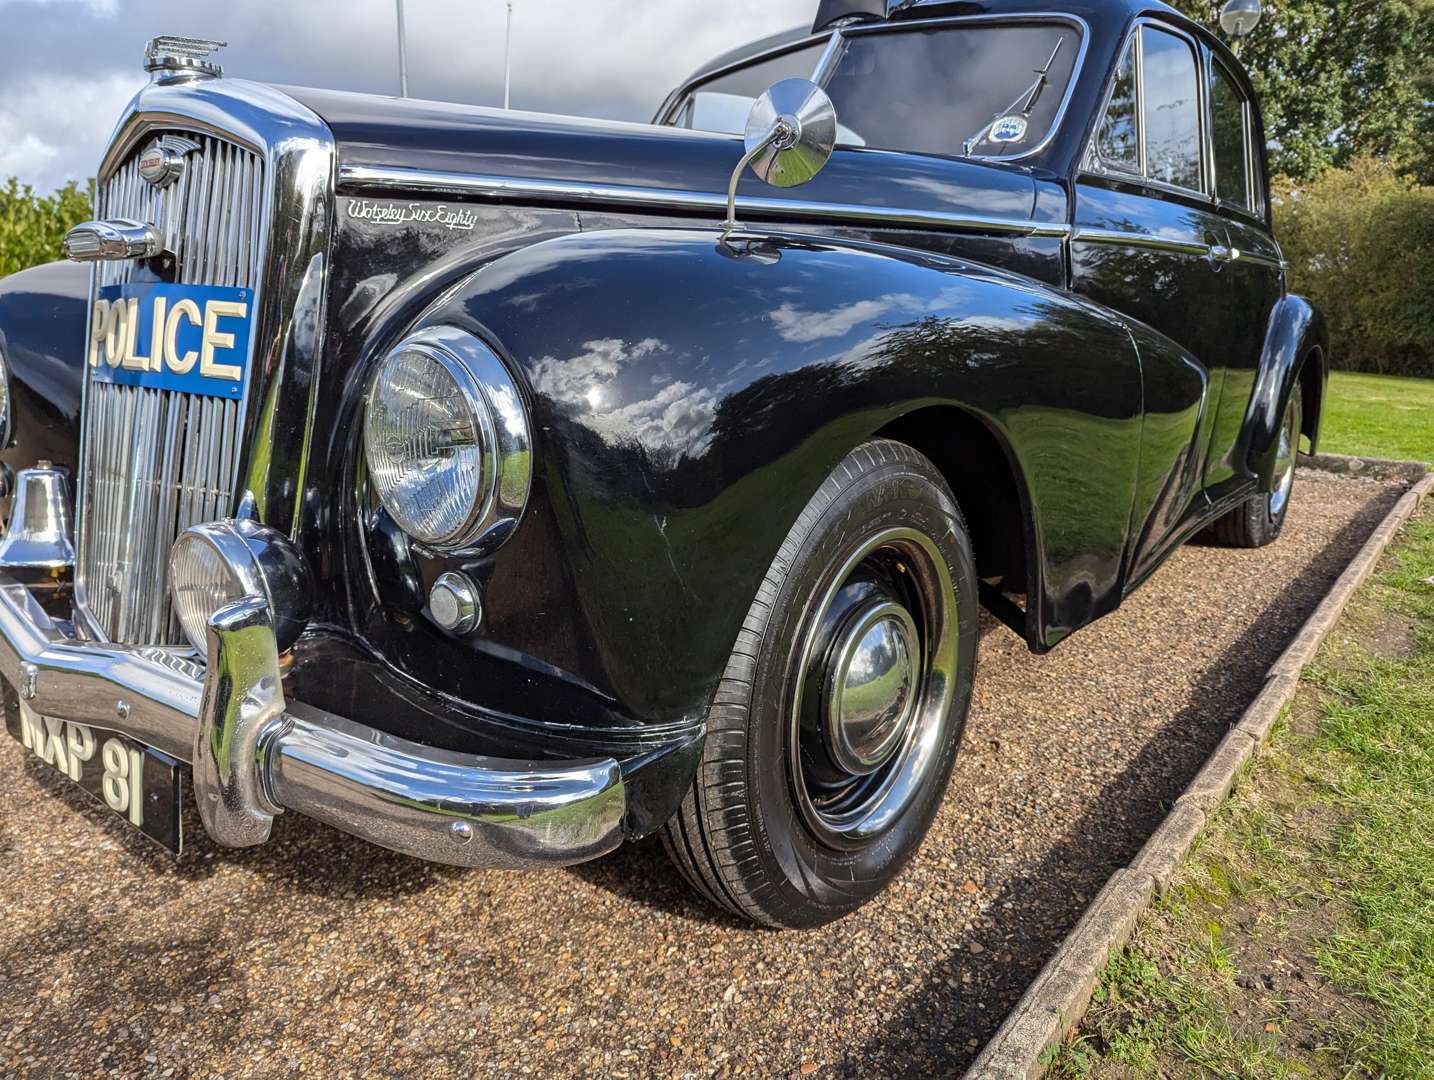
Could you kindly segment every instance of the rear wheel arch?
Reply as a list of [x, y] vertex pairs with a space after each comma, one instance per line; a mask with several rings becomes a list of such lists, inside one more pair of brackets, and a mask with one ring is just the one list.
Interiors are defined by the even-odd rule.
[[1308, 350], [1301, 364], [1298, 379], [1303, 397], [1301, 428], [1302, 434], [1310, 440], [1310, 453], [1317, 452], [1326, 383], [1325, 368], [1325, 353], [1321, 346], [1316, 345]]

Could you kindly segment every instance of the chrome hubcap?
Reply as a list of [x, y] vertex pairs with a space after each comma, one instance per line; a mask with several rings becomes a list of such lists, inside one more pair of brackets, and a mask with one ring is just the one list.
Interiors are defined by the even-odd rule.
[[950, 737], [950, 709], [958, 658], [954, 587], [950, 571], [934, 541], [916, 530], [901, 528], [884, 531], [857, 549], [832, 577], [812, 608], [795, 669], [788, 727], [788, 777], [804, 823], [817, 841], [839, 850], [857, 847], [890, 828], [923, 790]]
[[830, 665], [825, 696], [826, 732], [832, 755], [838, 765], [854, 776], [870, 775], [891, 759], [900, 745], [911, 718], [920, 649], [918, 633], [910, 612], [899, 603], [874, 601], [856, 612], [835, 650], [835, 663]]
[[1302, 398], [1298, 385], [1293, 392], [1284, 417], [1280, 434], [1275, 468], [1276, 486], [1270, 495], [1269, 510], [1272, 519], [1277, 519], [1285, 509], [1294, 483], [1297, 460], [1297, 452], [1302, 411]]

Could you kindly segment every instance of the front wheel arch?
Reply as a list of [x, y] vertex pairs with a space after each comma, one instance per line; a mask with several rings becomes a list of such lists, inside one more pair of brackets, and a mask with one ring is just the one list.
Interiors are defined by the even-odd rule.
[[1026, 624], [1023, 634], [1028, 643], [1038, 641], [1040, 582], [1037, 577], [1039, 565], [1035, 519], [1027, 485], [1009, 447], [977, 415], [955, 406], [945, 405], [916, 409], [870, 436], [903, 443], [923, 455], [939, 470], [963, 511], [970, 530], [978, 577], [984, 581], [999, 579], [999, 592], [1024, 595], [1027, 601]]

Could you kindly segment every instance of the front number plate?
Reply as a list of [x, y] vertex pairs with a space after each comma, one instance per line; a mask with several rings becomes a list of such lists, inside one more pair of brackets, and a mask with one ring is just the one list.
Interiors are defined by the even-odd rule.
[[21, 700], [19, 710], [6, 709], [6, 729], [30, 751], [69, 780], [77, 784], [149, 838], [178, 855], [181, 851], [181, 772], [177, 761], [120, 734], [36, 714]]

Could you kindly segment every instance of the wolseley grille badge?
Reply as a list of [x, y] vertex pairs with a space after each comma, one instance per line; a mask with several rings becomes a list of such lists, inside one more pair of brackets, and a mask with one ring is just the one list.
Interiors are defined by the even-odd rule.
[[175, 135], [163, 135], [153, 140], [144, 150], [139, 159], [139, 171], [142, 178], [155, 187], [163, 188], [174, 182], [183, 173], [187, 155], [199, 149], [200, 144], [192, 140]]

